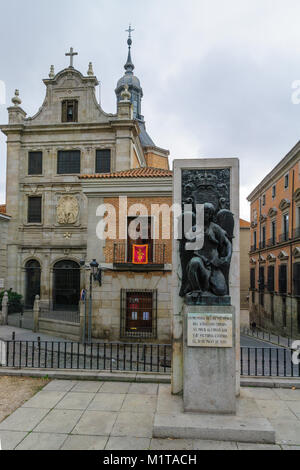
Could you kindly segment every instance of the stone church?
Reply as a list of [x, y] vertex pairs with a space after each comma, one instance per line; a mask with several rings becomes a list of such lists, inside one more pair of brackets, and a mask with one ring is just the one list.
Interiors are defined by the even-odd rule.
[[[85, 76], [72, 65], [76, 54], [72, 48], [68, 54], [70, 65], [56, 74], [52, 65], [48, 78], [43, 80], [46, 88], [45, 100], [36, 114], [28, 118], [22, 107], [18, 89], [12, 100], [13, 106], [8, 108], [9, 123], [0, 127], [7, 138], [7, 160], [6, 211], [11, 217], [8, 229], [7, 264], [6, 286], [23, 295], [26, 308], [32, 308], [35, 296], [40, 295], [41, 309], [56, 312], [55, 318], [59, 321], [60, 315], [67, 310], [77, 311], [81, 292], [89, 289], [90, 272], [87, 268], [92, 260], [96, 259], [102, 269], [102, 283], [93, 282], [92, 337], [113, 340], [142, 338], [162, 342], [170, 339], [171, 283], [171, 240], [163, 240], [160, 234], [157, 240], [152, 240], [154, 217], [148, 217], [149, 233], [147, 262], [135, 265], [132, 258], [132, 240], [119, 240], [117, 236], [112, 240], [101, 241], [96, 236], [97, 206], [108, 203], [118, 209], [119, 196], [127, 196], [129, 205], [142, 201], [147, 207], [153, 204], [172, 204], [172, 173], [169, 169], [168, 151], [156, 146], [147, 132], [141, 108], [143, 92], [139, 79], [135, 76], [131, 53], [132, 40], [129, 28], [128, 55], [124, 75], [119, 80], [115, 91], [117, 107], [116, 113], [108, 114], [102, 110], [95, 93], [98, 82], [91, 62]], [[128, 224], [130, 217], [121, 223]], [[142, 239], [135, 244], [143, 244]]]

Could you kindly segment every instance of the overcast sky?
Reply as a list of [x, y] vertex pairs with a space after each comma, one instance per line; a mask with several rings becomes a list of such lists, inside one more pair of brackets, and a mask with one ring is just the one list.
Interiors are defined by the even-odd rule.
[[[6, 83], [7, 106], [0, 105], [0, 123], [7, 123], [7, 108], [15, 88], [19, 88], [23, 108], [29, 116], [34, 115], [43, 102], [45, 89], [42, 79], [48, 77], [50, 65], [54, 63], [56, 72], [66, 67], [70, 61], [64, 54], [72, 45], [79, 54], [75, 59], [75, 67], [86, 75], [89, 60], [93, 62], [94, 71], [101, 83], [101, 104], [105, 112], [116, 112], [115, 85], [124, 72], [123, 67], [127, 57], [126, 30], [130, 21], [134, 29], [132, 54], [136, 75], [140, 78], [144, 93], [142, 109], [147, 125], [147, 129], [157, 146], [169, 149], [172, 158], [239, 157], [241, 165], [241, 216], [249, 220], [249, 207], [245, 197], [299, 140], [300, 106], [292, 103], [292, 83], [300, 78], [300, 0], [95, 0], [0, 0], [0, 79]], [[5, 136], [0, 136], [0, 203], [5, 201], [5, 177], [6, 159]]]

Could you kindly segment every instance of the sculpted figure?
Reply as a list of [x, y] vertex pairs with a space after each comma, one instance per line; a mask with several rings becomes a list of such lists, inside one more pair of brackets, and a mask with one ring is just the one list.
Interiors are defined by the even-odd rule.
[[[232, 244], [231, 242], [234, 222], [232, 213], [226, 209], [222, 209], [216, 214], [215, 206], [210, 203], [204, 203], [204, 242], [203, 246], [200, 250], [190, 251], [186, 250], [187, 239], [182, 240], [180, 249], [183, 272], [183, 280], [180, 295], [195, 300], [204, 297], [224, 296], [228, 295], [228, 277], [232, 253]], [[197, 234], [202, 228], [194, 225], [191, 232]], [[222, 200], [219, 205], [222, 207]]]

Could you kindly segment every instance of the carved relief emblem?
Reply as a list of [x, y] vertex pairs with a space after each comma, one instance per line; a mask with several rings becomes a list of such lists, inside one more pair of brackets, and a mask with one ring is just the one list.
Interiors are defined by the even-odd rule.
[[70, 195], [66, 196], [62, 196], [59, 200], [57, 207], [57, 222], [60, 224], [75, 224], [78, 218], [79, 212], [79, 205], [77, 199], [73, 196]]

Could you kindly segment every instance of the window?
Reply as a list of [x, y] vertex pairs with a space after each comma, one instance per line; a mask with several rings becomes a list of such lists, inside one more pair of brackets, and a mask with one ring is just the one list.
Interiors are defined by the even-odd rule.
[[271, 242], [274, 246], [276, 243], [276, 221], [272, 221], [271, 224]]
[[57, 173], [60, 174], [79, 174], [80, 172], [80, 151], [78, 150], [75, 150], [71, 151], [59, 151], [58, 153], [57, 166]]
[[257, 247], [257, 233], [255, 230], [253, 233], [253, 247], [255, 251]]
[[293, 268], [293, 292], [295, 296], [300, 296], [300, 263], [294, 263]]
[[78, 122], [78, 101], [76, 100], [66, 100], [62, 102], [62, 122]]
[[300, 300], [298, 300], [297, 303], [297, 321], [298, 333], [300, 333]]
[[256, 223], [257, 223], [257, 211], [255, 208], [253, 211], [253, 222]]
[[121, 337], [155, 338], [157, 335], [157, 290], [143, 290], [139, 291], [135, 290], [129, 290], [121, 289]]
[[286, 294], [287, 292], [287, 265], [284, 264], [279, 266], [279, 293]]
[[265, 206], [266, 204], [266, 195], [264, 194], [262, 198], [262, 205]]
[[275, 199], [276, 195], [276, 185], [273, 185], [272, 190], [272, 198]]
[[287, 241], [289, 238], [289, 214], [284, 214], [283, 217], [283, 241]]
[[250, 273], [250, 287], [251, 289], [255, 289], [255, 268], [251, 268]]
[[152, 225], [152, 217], [141, 217], [142, 220], [136, 228], [136, 231], [140, 233], [140, 237], [136, 240], [130, 237], [130, 224], [136, 220], [136, 217], [128, 217], [127, 220], [128, 229], [127, 248], [127, 261], [132, 263], [133, 249], [133, 245], [148, 245], [148, 262], [152, 263], [153, 259], [153, 248]]
[[29, 197], [28, 200], [28, 223], [41, 223], [41, 213], [42, 203], [42, 199], [39, 195], [39, 197]]
[[28, 157], [28, 175], [41, 175], [43, 170], [42, 167], [42, 152], [29, 152]]
[[111, 150], [109, 149], [104, 149], [100, 150], [96, 150], [96, 173], [110, 173], [111, 171]]
[[262, 228], [262, 235], [261, 248], [265, 248], [266, 244], [266, 228], [264, 225]]
[[289, 174], [286, 174], [284, 178], [284, 187], [286, 190], [289, 186]]
[[275, 285], [274, 278], [274, 274], [275, 270], [274, 266], [269, 266], [268, 269], [268, 291], [270, 292], [274, 292]]
[[259, 267], [259, 289], [260, 291], [264, 291], [265, 287], [265, 274], [264, 267], [260, 266], [262, 267]]

